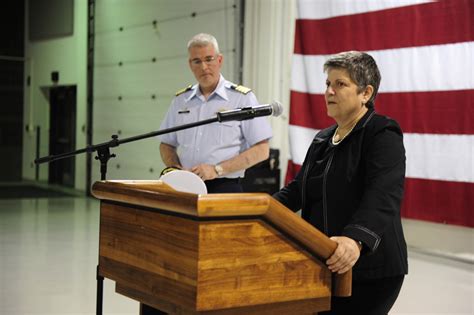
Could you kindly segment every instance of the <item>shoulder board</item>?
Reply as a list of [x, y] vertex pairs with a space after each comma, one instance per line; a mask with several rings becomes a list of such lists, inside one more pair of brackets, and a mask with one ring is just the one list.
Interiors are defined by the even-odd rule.
[[190, 90], [191, 90], [193, 85], [190, 85], [187, 87], [177, 91], [175, 94], [175, 96], [179, 96], [179, 95], [184, 93]]
[[251, 90], [250, 88], [240, 85], [233, 84], [232, 86], [231, 84], [231, 88], [243, 94], [248, 94]]

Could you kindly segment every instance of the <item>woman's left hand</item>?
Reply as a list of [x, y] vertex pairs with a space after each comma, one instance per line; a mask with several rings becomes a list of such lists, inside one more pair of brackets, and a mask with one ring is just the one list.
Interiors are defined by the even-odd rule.
[[344, 273], [351, 269], [360, 257], [360, 248], [357, 242], [350, 238], [342, 236], [337, 236], [329, 238], [334, 241], [338, 244], [336, 249], [326, 262], [326, 263], [331, 271], [340, 274]]

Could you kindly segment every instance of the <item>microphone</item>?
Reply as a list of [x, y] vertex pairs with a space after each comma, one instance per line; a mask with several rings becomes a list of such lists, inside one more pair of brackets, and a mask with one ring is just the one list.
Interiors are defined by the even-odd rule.
[[256, 117], [267, 116], [272, 115], [277, 117], [282, 114], [283, 110], [281, 103], [275, 101], [270, 104], [266, 104], [249, 107], [238, 108], [236, 109], [219, 112], [217, 114], [217, 118], [219, 122], [232, 121], [240, 121], [245, 120], [252, 119]]

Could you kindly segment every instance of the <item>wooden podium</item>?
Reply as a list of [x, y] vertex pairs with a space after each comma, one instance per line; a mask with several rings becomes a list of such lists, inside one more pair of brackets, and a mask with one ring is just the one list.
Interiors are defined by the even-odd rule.
[[168, 313], [175, 314], [311, 314], [330, 309], [331, 295], [348, 297], [351, 293], [351, 272], [338, 276], [333, 276], [324, 263], [336, 248], [337, 244], [267, 194], [257, 193], [199, 195], [175, 191], [160, 181], [99, 181], [94, 184], [92, 190], [94, 196], [101, 200], [100, 215], [99, 274], [116, 282], [116, 292]]

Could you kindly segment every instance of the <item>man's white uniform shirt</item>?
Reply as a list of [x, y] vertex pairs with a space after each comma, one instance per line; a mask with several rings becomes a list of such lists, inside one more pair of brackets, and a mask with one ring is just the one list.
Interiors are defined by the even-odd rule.
[[[181, 164], [186, 169], [202, 163], [214, 165], [234, 157], [258, 142], [271, 138], [272, 134], [271, 127], [266, 116], [243, 121], [216, 122], [158, 136], [162, 142], [176, 147]], [[226, 79], [221, 75], [217, 87], [209, 96], [206, 101], [197, 84], [174, 98], [168, 111], [161, 125], [160, 130], [192, 123], [216, 117], [217, 112], [239, 108], [260, 105], [252, 91], [245, 94], [234, 89], [236, 85]], [[228, 178], [244, 177], [244, 170], [224, 176]]]

